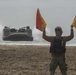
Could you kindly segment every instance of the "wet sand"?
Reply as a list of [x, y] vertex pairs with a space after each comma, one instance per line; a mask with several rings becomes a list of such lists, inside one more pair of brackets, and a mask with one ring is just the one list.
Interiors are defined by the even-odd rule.
[[[15, 45], [17, 46], [13, 45], [8, 45], [10, 46], [6, 45], [0, 45], [0, 75], [50, 75], [49, 72], [49, 65], [51, 61], [51, 54], [49, 52], [49, 46], [33, 46], [35, 45], [31, 46], [25, 46]], [[67, 47], [66, 57], [66, 61], [68, 65], [68, 75], [76, 75], [76, 47], [74, 46], [71, 47], [70, 45], [69, 47]], [[61, 75], [61, 73], [58, 67], [55, 73], [55, 75]]]

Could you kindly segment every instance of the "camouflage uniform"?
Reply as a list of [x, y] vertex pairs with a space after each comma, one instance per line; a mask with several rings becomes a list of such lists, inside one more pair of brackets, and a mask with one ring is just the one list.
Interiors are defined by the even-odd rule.
[[[51, 53], [51, 57], [50, 70], [50, 75], [54, 75], [55, 71], [57, 67], [58, 65], [61, 71], [62, 75], [67, 75], [67, 64], [65, 62], [65, 53], [59, 54]], [[66, 42], [71, 40], [72, 38], [73, 40], [74, 34], [73, 27], [71, 25], [71, 32], [69, 36], [63, 36], [63, 41], [66, 46]], [[52, 42], [55, 36], [46, 36], [46, 33], [44, 28], [43, 35], [43, 39], [44, 39], [49, 42], [51, 42], [52, 45]], [[56, 27], [59, 28], [61, 30], [61, 34], [62, 36], [62, 31], [60, 27]], [[60, 35], [59, 39], [61, 37]], [[56, 34], [56, 36], [57, 36], [57, 35]]]
[[56, 69], [59, 64], [59, 67], [61, 71], [62, 75], [67, 75], [67, 64], [65, 62], [65, 54], [61, 54], [57, 55], [59, 54], [53, 54], [52, 52], [51, 57], [50, 70], [50, 75], [54, 75]]

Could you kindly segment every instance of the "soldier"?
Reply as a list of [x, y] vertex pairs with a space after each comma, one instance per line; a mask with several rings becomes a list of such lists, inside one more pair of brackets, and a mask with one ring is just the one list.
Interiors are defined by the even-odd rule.
[[51, 43], [50, 49], [51, 57], [50, 70], [50, 75], [54, 75], [55, 71], [58, 65], [60, 69], [60, 70], [62, 74], [63, 75], [67, 75], [67, 65], [65, 61], [66, 46], [65, 48], [66, 45], [66, 42], [71, 40], [72, 38], [73, 40], [74, 35], [73, 26], [71, 26], [71, 32], [69, 36], [62, 36], [62, 34], [63, 32], [61, 27], [59, 26], [55, 28], [55, 32], [56, 36], [46, 36], [46, 32], [44, 28], [43, 35], [43, 39], [44, 39], [49, 42]]

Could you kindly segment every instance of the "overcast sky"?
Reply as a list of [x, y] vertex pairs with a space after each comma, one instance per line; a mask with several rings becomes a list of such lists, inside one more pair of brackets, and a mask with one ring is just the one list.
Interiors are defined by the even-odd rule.
[[39, 8], [41, 13], [41, 14], [45, 20], [47, 24], [47, 27], [51, 29], [51, 30], [57, 26], [60, 25], [58, 26], [62, 26], [62, 28], [67, 30], [70, 26], [76, 14], [76, 0], [0, 0], [0, 24], [4, 26], [6, 25], [12, 27], [20, 27], [29, 25], [29, 26], [33, 28], [34, 26], [35, 28], [36, 20], [36, 14], [37, 8]]

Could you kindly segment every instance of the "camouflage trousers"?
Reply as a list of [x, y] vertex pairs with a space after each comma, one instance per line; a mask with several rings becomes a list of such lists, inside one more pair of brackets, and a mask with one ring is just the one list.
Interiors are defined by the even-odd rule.
[[50, 70], [50, 75], [54, 75], [55, 71], [57, 67], [58, 65], [62, 74], [63, 75], [67, 75], [67, 64], [65, 62], [65, 54], [53, 54], [52, 52], [51, 57]]

